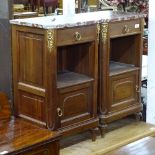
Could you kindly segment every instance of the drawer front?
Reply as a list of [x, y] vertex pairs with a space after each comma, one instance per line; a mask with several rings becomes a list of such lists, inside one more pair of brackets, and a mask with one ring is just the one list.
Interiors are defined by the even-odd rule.
[[87, 84], [82, 84], [77, 86], [73, 86], [69, 88], [65, 88], [61, 90], [59, 90], [59, 101], [60, 109], [62, 110], [61, 123], [61, 127], [67, 126], [76, 123], [81, 122], [81, 121], [89, 119], [91, 116], [92, 110], [92, 100], [93, 102], [92, 95], [92, 90], [91, 83], [85, 83]]
[[90, 26], [86, 26], [71, 28], [65, 29], [61, 29], [57, 31], [57, 46], [67, 45], [84, 42], [89, 41], [95, 40], [97, 36], [96, 35], [96, 25], [92, 25]]
[[140, 90], [138, 83], [138, 71], [134, 71], [132, 72], [123, 74], [116, 76], [111, 77], [110, 82], [110, 101], [111, 111], [118, 111], [126, 108], [133, 105], [134, 104], [138, 103], [138, 96], [140, 96], [136, 93], [139, 93], [139, 88]]
[[17, 155], [59, 155], [59, 141], [57, 140], [54, 141], [47, 144], [46, 143], [40, 146], [31, 147], [22, 151]]
[[136, 19], [138, 20], [131, 20], [127, 21], [119, 22], [110, 23], [109, 26], [110, 37], [116, 37], [121, 36], [128, 35], [136, 33], [140, 33], [141, 29], [141, 24], [140, 19]]

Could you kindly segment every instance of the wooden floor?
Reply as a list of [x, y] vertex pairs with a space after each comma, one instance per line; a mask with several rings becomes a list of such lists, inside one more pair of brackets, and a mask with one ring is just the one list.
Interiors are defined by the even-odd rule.
[[105, 154], [108, 155], [155, 155], [155, 135], [151, 136], [145, 137], [141, 139], [131, 143], [127, 145], [126, 145], [114, 150], [107, 153]]
[[[91, 141], [89, 133], [85, 133], [71, 137], [68, 138], [61, 141], [61, 146], [62, 148], [60, 152], [60, 155], [99, 155], [107, 154], [110, 151], [114, 150], [120, 147], [128, 144], [135, 141], [151, 135], [155, 134], [155, 126], [144, 122], [137, 122], [133, 119], [132, 118], [128, 118], [116, 122], [109, 125], [109, 129], [104, 138], [102, 138], [99, 136], [98, 136], [96, 141], [94, 142]], [[126, 154], [121, 154], [124, 155]]]

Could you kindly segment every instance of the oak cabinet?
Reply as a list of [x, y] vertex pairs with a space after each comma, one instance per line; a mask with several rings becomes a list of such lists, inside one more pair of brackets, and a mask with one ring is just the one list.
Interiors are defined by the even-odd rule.
[[142, 106], [140, 98], [140, 89], [141, 67], [142, 45], [143, 23], [143, 17], [138, 19], [127, 20], [121, 21], [117, 21], [106, 23], [102, 23], [101, 26], [100, 47], [99, 54], [99, 101], [99, 107], [100, 127], [103, 135], [104, 131], [103, 131], [107, 124], [115, 120], [122, 118], [131, 114], [135, 114], [139, 116], [142, 109]]
[[97, 24], [86, 26], [81, 26], [68, 28], [54, 29], [48, 29], [48, 30], [36, 28], [13, 25], [12, 27], [13, 43], [13, 70], [14, 92], [14, 101], [15, 115], [29, 120], [47, 127], [52, 130], [57, 130], [66, 135], [90, 129], [94, 129], [98, 126], [97, 105], [97, 94], [98, 72], [98, 37]]

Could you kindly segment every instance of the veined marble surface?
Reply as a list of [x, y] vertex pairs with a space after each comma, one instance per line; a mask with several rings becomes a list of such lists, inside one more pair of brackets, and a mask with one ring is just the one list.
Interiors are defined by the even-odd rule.
[[88, 25], [96, 23], [106, 22], [110, 22], [124, 20], [134, 19], [142, 17], [145, 17], [145, 14], [133, 13], [118, 12], [108, 11], [100, 11], [96, 12], [93, 12], [76, 14], [71, 16], [67, 16], [61, 15], [52, 16], [38, 17], [34, 18], [20, 19], [10, 20], [10, 22], [11, 24], [27, 26], [32, 27], [47, 29], [55, 29], [69, 27], [73, 27], [83, 25]]

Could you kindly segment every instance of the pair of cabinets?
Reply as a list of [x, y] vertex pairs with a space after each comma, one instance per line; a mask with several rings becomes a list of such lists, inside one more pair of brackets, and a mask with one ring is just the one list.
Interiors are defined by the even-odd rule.
[[139, 88], [140, 84], [141, 60], [141, 42], [143, 27], [142, 19], [140, 19], [113, 22], [81, 26], [69, 28], [57, 29], [51, 29], [47, 30], [43, 29], [12, 25], [13, 57], [13, 73], [14, 95], [14, 103], [15, 115], [27, 119], [44, 126], [52, 130], [57, 130], [63, 133], [63, 135], [68, 135], [90, 129], [94, 133], [96, 127], [100, 127], [102, 134], [105, 124], [130, 114], [141, 112], [140, 96], [140, 92]]

